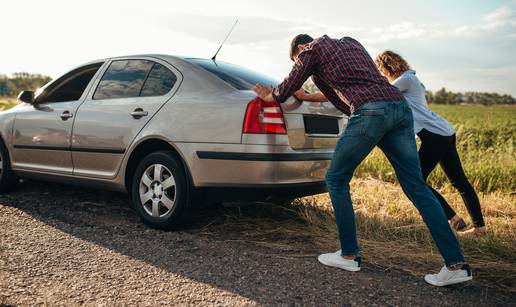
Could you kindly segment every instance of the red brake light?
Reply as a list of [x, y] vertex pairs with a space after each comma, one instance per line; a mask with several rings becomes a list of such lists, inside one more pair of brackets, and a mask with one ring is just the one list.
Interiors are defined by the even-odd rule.
[[286, 134], [286, 127], [283, 115], [279, 103], [275, 101], [269, 102], [263, 100], [257, 97], [251, 101], [248, 105], [245, 117], [243, 129], [243, 133], [266, 134]]

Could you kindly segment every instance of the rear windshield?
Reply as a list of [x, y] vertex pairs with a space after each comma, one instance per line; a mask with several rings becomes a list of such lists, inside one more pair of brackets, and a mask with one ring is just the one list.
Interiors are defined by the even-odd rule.
[[249, 90], [258, 83], [268, 86], [276, 87], [279, 83], [277, 80], [260, 73], [235, 65], [223, 62], [204, 59], [195, 59], [189, 58], [188, 61], [197, 65], [210, 72], [239, 90]]

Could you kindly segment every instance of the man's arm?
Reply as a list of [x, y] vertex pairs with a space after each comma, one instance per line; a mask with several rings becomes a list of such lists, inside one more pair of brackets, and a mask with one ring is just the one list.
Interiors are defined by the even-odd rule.
[[[315, 93], [311, 94], [306, 93], [303, 88], [299, 89], [292, 94], [298, 99], [303, 101], [314, 102], [324, 102], [328, 101], [326, 97], [320, 92]], [[271, 87], [267, 87], [260, 84], [257, 84], [253, 89], [261, 99], [266, 101], [270, 101], [274, 100], [272, 93], [273, 89]]]
[[316, 58], [315, 51], [311, 45], [310, 48], [305, 48], [298, 56], [298, 58], [294, 65], [294, 66], [290, 73], [278, 87], [272, 91], [272, 95], [274, 99], [279, 102], [283, 102], [289, 97], [297, 90], [301, 88], [305, 81], [312, 75], [315, 68], [316, 62]]
[[345, 102], [335, 93], [334, 89], [329, 86], [317, 77], [313, 75], [312, 80], [317, 87], [332, 104], [340, 111], [345, 114], [349, 116], [351, 112], [350, 111], [349, 105]]
[[328, 100], [325, 95], [321, 92], [312, 93], [312, 94], [305, 93], [303, 89], [299, 90], [294, 93], [295, 97], [299, 99], [300, 100], [311, 102], [324, 102], [328, 101]]
[[315, 51], [311, 48], [306, 48], [299, 54], [298, 59], [295, 63], [293, 68], [290, 73], [279, 86], [275, 89], [265, 86], [261, 84], [257, 84], [253, 89], [262, 100], [269, 101], [274, 101], [283, 102], [297, 91], [298, 92], [301, 87], [308, 78], [313, 72], [315, 65]]

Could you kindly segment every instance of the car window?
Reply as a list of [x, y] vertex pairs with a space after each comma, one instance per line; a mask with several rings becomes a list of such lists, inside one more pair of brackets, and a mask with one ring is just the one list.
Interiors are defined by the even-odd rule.
[[112, 62], [107, 70], [104, 74], [93, 96], [93, 99], [106, 99], [117, 98], [138, 97], [142, 89], [145, 80], [149, 72], [153, 66], [155, 62], [144, 60], [120, 60]]
[[141, 91], [140, 96], [161, 96], [167, 94], [173, 87], [177, 80], [177, 77], [167, 68], [161, 64], [155, 63], [149, 74]]
[[46, 103], [57, 102], [74, 101], [79, 100], [87, 86], [103, 63], [90, 64], [74, 70], [64, 75], [58, 79], [49, 83], [36, 93], [36, 99], [37, 103]]
[[276, 87], [279, 83], [277, 80], [268, 76], [237, 65], [227, 63], [223, 62], [204, 59], [195, 59], [189, 58], [185, 60], [197, 65], [210, 72], [239, 90], [250, 90], [258, 83], [268, 86]]

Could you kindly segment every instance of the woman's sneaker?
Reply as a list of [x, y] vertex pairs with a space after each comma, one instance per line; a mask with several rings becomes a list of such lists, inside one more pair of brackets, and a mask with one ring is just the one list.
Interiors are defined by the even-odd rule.
[[341, 256], [341, 249], [339, 251], [332, 253], [321, 254], [318, 258], [319, 262], [323, 264], [328, 266], [340, 268], [349, 271], [360, 271], [361, 261], [361, 257], [357, 257], [353, 260], [347, 260]]
[[461, 269], [453, 271], [449, 270], [445, 265], [438, 274], [429, 274], [425, 276], [425, 281], [432, 285], [437, 286], [444, 286], [461, 283], [467, 281], [472, 280], [472, 275], [471, 270], [468, 264], [463, 264]]

